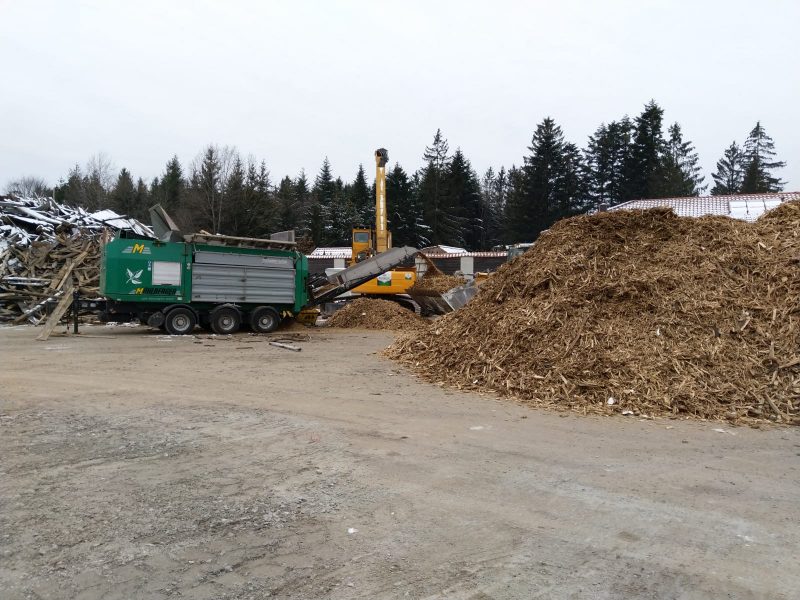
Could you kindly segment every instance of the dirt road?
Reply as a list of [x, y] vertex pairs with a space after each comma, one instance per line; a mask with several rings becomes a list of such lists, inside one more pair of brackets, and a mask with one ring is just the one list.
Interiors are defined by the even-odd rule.
[[780, 428], [756, 430], [715, 423], [587, 418], [536, 411], [488, 396], [450, 391], [418, 381], [377, 354], [390, 340], [389, 334], [315, 329], [298, 354], [269, 346], [262, 336], [171, 338], [140, 328], [84, 328], [89, 337], [33, 341], [35, 330], [0, 327], [0, 597], [7, 600], [25, 598], [369, 598], [525, 599], [530, 598], [798, 598], [800, 594], [800, 430]]

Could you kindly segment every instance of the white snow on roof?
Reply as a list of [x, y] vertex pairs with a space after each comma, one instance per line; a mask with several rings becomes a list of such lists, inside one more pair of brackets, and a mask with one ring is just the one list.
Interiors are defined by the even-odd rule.
[[422, 252], [426, 254], [432, 253], [435, 254], [444, 254], [457, 255], [466, 254], [469, 252], [463, 248], [445, 245], [441, 245], [432, 246], [422, 249]]
[[352, 247], [316, 247], [308, 257], [308, 258], [315, 259], [320, 259], [341, 258], [348, 259], [352, 258]]
[[689, 217], [698, 217], [710, 215], [725, 216], [752, 222], [766, 212], [780, 205], [781, 203], [800, 199], [800, 192], [782, 192], [770, 194], [749, 194], [722, 196], [679, 197], [670, 198], [633, 200], [609, 208], [610, 211], [623, 210], [640, 210], [659, 207], [671, 208], [678, 216]]

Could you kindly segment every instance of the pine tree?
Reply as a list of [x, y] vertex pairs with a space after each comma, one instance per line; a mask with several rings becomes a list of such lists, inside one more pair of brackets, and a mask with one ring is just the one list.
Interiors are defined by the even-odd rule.
[[503, 242], [505, 230], [505, 214], [510, 188], [509, 175], [505, 167], [501, 167], [494, 179], [493, 186], [493, 191], [490, 197], [491, 201], [491, 205], [489, 209], [490, 219], [487, 229], [487, 239], [486, 248], [488, 249]]
[[119, 214], [130, 217], [136, 218], [140, 212], [140, 208], [137, 203], [136, 192], [130, 173], [126, 168], [122, 168], [120, 172], [114, 187], [110, 194], [110, 204], [112, 209]]
[[642, 113], [634, 120], [633, 140], [625, 167], [625, 183], [622, 200], [626, 200], [642, 198], [652, 198], [656, 195], [654, 189], [658, 184], [665, 145], [662, 129], [663, 111], [653, 99], [645, 107]]
[[459, 147], [454, 153], [447, 167], [445, 178], [446, 202], [450, 215], [456, 216], [460, 224], [460, 235], [452, 240], [458, 245], [473, 250], [480, 248], [484, 237], [484, 226], [481, 216], [481, 205], [480, 186], [477, 175]]
[[248, 218], [248, 209], [245, 193], [245, 175], [244, 166], [240, 157], [236, 156], [221, 193], [224, 207], [218, 233], [236, 236], [245, 236], [244, 232]]
[[334, 182], [332, 194], [327, 210], [327, 218], [325, 226], [325, 245], [338, 246], [349, 245], [353, 224], [357, 219], [354, 206], [341, 178], [337, 178]]
[[182, 168], [176, 154], [167, 163], [164, 173], [157, 186], [157, 193], [153, 194], [156, 201], [161, 204], [163, 208], [169, 212], [181, 206], [184, 201], [184, 197], [186, 185], [183, 175]]
[[508, 244], [533, 240], [530, 232], [534, 229], [531, 221], [529, 207], [525, 195], [526, 180], [524, 170], [513, 165], [508, 172], [508, 180], [503, 222], [503, 239]]
[[312, 236], [311, 227], [314, 210], [311, 192], [305, 172], [302, 169], [299, 175], [294, 182], [295, 189], [296, 207], [295, 213], [297, 217], [299, 237], [303, 237], [312, 240]]
[[459, 245], [463, 242], [462, 233], [462, 222], [456, 211], [447, 204], [448, 196], [446, 188], [446, 178], [450, 163], [449, 145], [438, 128], [432, 145], [426, 148], [423, 157], [426, 163], [420, 173], [419, 195], [423, 206], [425, 222], [431, 229], [431, 242], [435, 244], [446, 244]]
[[588, 146], [585, 155], [587, 171], [587, 191], [595, 207], [605, 203], [610, 206], [622, 202], [626, 180], [626, 165], [629, 160], [631, 149], [632, 123], [626, 115], [619, 121], [612, 121], [606, 125], [602, 124], [589, 139]]
[[516, 199], [517, 203], [509, 215], [518, 221], [513, 225], [515, 232], [528, 241], [535, 239], [541, 231], [548, 228], [557, 220], [577, 213], [584, 209], [585, 193], [582, 176], [583, 166], [580, 152], [574, 144], [565, 141], [562, 130], [549, 116], [536, 129], [529, 149], [531, 154], [524, 159], [524, 187], [522, 197]]
[[682, 130], [677, 122], [668, 129], [669, 137], [666, 143], [661, 165], [657, 180], [652, 189], [656, 197], [677, 197], [698, 196], [708, 187], [702, 184], [704, 178], [698, 165], [699, 157], [691, 142], [683, 140]]
[[195, 166], [192, 173], [191, 184], [192, 192], [199, 216], [197, 221], [201, 228], [209, 230], [213, 233], [219, 233], [222, 224], [223, 208], [223, 198], [221, 176], [222, 167], [218, 149], [211, 144], [203, 151], [199, 166]]
[[274, 194], [275, 198], [276, 222], [275, 231], [286, 231], [296, 229], [299, 227], [297, 215], [297, 195], [295, 185], [291, 178], [287, 174], [280, 182]]
[[772, 160], [776, 154], [772, 138], [768, 136], [759, 121], [750, 133], [744, 145], [743, 151], [745, 164], [741, 193], [765, 193], [782, 191], [785, 182], [770, 172], [776, 169], [786, 167], [786, 162]]
[[311, 194], [311, 204], [308, 218], [310, 234], [315, 245], [323, 245], [327, 243], [327, 235], [329, 231], [330, 209], [333, 198], [335, 187], [328, 158], [326, 157], [314, 184]]
[[743, 176], [743, 155], [741, 150], [734, 140], [724, 152], [723, 156], [716, 164], [716, 171], [712, 176], [715, 184], [711, 191], [711, 195], [726, 195], [737, 194], [741, 192]]
[[430, 228], [424, 222], [423, 211], [419, 196], [416, 192], [414, 182], [397, 162], [392, 169], [387, 171], [386, 178], [386, 190], [388, 209], [388, 219], [393, 239], [393, 246], [402, 246], [406, 245], [419, 248], [429, 245]]
[[348, 189], [348, 194], [352, 205], [354, 209], [356, 218], [353, 227], [373, 227], [375, 220], [374, 198], [370, 193], [369, 185], [367, 184], [365, 171], [363, 165], [359, 163], [359, 167], [355, 179], [352, 184]]
[[153, 204], [151, 195], [147, 185], [141, 177], [137, 179], [136, 192], [135, 191], [136, 198], [135, 204], [139, 209], [131, 216], [147, 223], [149, 220], [149, 209]]
[[70, 206], [77, 207], [86, 207], [86, 196], [83, 184], [84, 179], [80, 167], [77, 163], [69, 172], [67, 181], [56, 189], [54, 193], [54, 199], [59, 202], [62, 202]]

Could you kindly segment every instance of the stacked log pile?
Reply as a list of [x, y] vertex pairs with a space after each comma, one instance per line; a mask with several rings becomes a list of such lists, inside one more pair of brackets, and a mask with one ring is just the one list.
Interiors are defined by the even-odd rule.
[[82, 296], [95, 296], [98, 291], [101, 244], [111, 236], [114, 230], [122, 229], [142, 237], [153, 237], [150, 228], [135, 220], [125, 218], [109, 210], [90, 213], [83, 209], [66, 206], [45, 198], [28, 198], [0, 197], [0, 321], [16, 323], [28, 322], [37, 323], [60, 296], [67, 281], [75, 281]]
[[588, 413], [683, 416], [739, 422], [763, 419], [800, 425], [800, 202], [783, 204], [752, 224], [723, 217], [680, 218], [668, 209], [609, 212], [557, 222], [526, 254], [504, 266], [482, 286], [477, 296], [466, 307], [397, 340], [387, 352], [430, 380], [466, 389], [494, 391], [535, 405]]

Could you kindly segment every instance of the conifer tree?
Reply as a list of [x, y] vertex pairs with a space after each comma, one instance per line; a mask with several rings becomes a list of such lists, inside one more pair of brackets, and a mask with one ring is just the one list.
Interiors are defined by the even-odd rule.
[[314, 215], [314, 209], [310, 189], [305, 171], [302, 169], [299, 175], [294, 182], [295, 190], [295, 199], [296, 205], [295, 212], [298, 225], [298, 230], [299, 237], [306, 237], [313, 242], [311, 228]]
[[145, 222], [149, 222], [149, 209], [153, 203], [148, 187], [144, 180], [140, 177], [137, 181], [136, 190], [136, 198], [135, 205], [138, 207], [137, 212], [133, 216], [135, 218]]
[[79, 165], [77, 164], [69, 171], [67, 181], [56, 189], [54, 193], [54, 199], [59, 202], [62, 202], [70, 206], [77, 207], [82, 207], [86, 206], [86, 196], [83, 184], [84, 178]]
[[580, 152], [574, 144], [565, 141], [562, 130], [549, 116], [536, 129], [529, 149], [531, 154], [524, 159], [524, 186], [522, 198], [515, 199], [519, 202], [513, 208], [511, 215], [518, 222], [513, 225], [517, 233], [530, 241], [536, 238], [541, 231], [548, 228], [557, 220], [580, 212], [583, 208], [585, 193], [583, 186], [582, 173], [583, 167]]
[[701, 174], [701, 170], [698, 164], [699, 158], [691, 142], [684, 141], [681, 129], [678, 123], [674, 123], [668, 130], [669, 137], [666, 142], [659, 174], [657, 180], [652, 189], [656, 197], [677, 197], [698, 196], [708, 187], [702, 184], [704, 178]]
[[130, 217], [136, 218], [140, 213], [140, 208], [137, 203], [136, 192], [132, 178], [129, 171], [125, 168], [122, 168], [119, 174], [116, 182], [110, 194], [110, 204], [112, 209], [119, 214]]
[[248, 209], [245, 191], [245, 175], [244, 166], [240, 157], [236, 156], [222, 191], [223, 201], [225, 208], [219, 232], [227, 235], [244, 236], [248, 217], [247, 213]]
[[743, 155], [741, 150], [735, 141], [724, 151], [723, 157], [716, 164], [716, 172], [711, 175], [715, 183], [711, 191], [711, 195], [730, 195], [740, 193], [742, 185], [743, 175]]
[[481, 216], [481, 206], [480, 185], [476, 174], [459, 147], [454, 153], [447, 167], [445, 178], [446, 204], [450, 215], [457, 218], [460, 225], [459, 235], [451, 238], [452, 243], [473, 250], [480, 248], [484, 237], [484, 226]]
[[588, 146], [585, 153], [587, 172], [587, 191], [595, 207], [603, 204], [614, 205], [623, 201], [626, 178], [626, 164], [630, 160], [632, 128], [632, 123], [626, 115], [619, 121], [613, 121], [607, 124], [602, 124], [589, 139]]
[[407, 174], [397, 162], [391, 170], [387, 170], [386, 179], [386, 192], [388, 207], [388, 218], [394, 246], [402, 246], [406, 245], [421, 249], [429, 244], [430, 228], [424, 223], [423, 209], [419, 197], [415, 189], [414, 180], [409, 178]]
[[350, 196], [346, 191], [342, 178], [337, 178], [333, 183], [333, 189], [327, 212], [328, 216], [325, 225], [325, 244], [335, 246], [349, 245], [353, 224], [357, 219]]
[[436, 244], [448, 244], [459, 245], [462, 241], [462, 222], [454, 207], [448, 206], [448, 194], [446, 188], [446, 179], [450, 161], [448, 141], [442, 135], [441, 130], [437, 129], [432, 145], [426, 148], [423, 157], [426, 163], [420, 173], [419, 195], [424, 209], [425, 222], [431, 229], [431, 243]]
[[176, 154], [166, 163], [165, 171], [157, 185], [153, 185], [153, 196], [155, 201], [159, 203], [168, 211], [175, 209], [184, 202], [184, 198], [186, 183], [183, 176], [182, 168]]
[[785, 182], [772, 174], [773, 170], [785, 167], [786, 162], [773, 160], [776, 154], [772, 138], [767, 135], [759, 120], [748, 136], [743, 149], [745, 165], [741, 193], [765, 193], [781, 191]]
[[315, 245], [323, 245], [327, 243], [326, 235], [329, 231], [330, 210], [335, 188], [329, 160], [326, 156], [323, 164], [315, 180], [311, 195], [311, 203], [309, 215], [309, 227], [311, 237]]
[[634, 121], [633, 136], [631, 148], [625, 167], [625, 183], [622, 200], [655, 197], [655, 188], [658, 184], [665, 145], [662, 129], [663, 109], [652, 99], [644, 108], [643, 112]]
[[220, 159], [219, 150], [214, 145], [209, 145], [203, 152], [198, 165], [192, 170], [191, 187], [199, 218], [197, 221], [201, 228], [208, 230], [212, 233], [219, 233], [221, 228], [223, 212], [223, 200], [221, 176], [222, 165]]
[[276, 227], [276, 231], [286, 231], [298, 228], [297, 209], [297, 196], [295, 184], [287, 174], [280, 182], [275, 192]]
[[530, 233], [534, 227], [525, 194], [525, 174], [523, 169], [512, 165], [508, 172], [508, 180], [503, 223], [504, 221], [503, 235], [504, 241], [508, 244], [533, 240]]
[[355, 220], [352, 227], [373, 227], [375, 219], [374, 206], [374, 198], [370, 193], [363, 164], [360, 164], [355, 179], [352, 184], [348, 189], [348, 195], [354, 210]]

